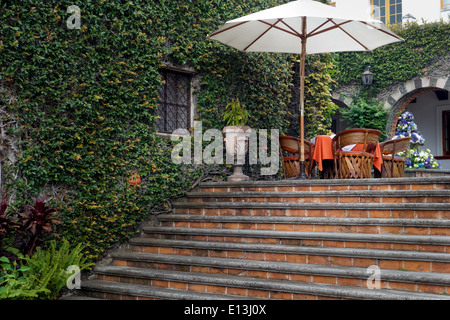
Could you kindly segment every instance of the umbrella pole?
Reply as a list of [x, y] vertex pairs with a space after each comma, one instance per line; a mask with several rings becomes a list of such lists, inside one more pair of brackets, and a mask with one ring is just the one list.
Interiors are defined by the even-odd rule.
[[304, 93], [305, 71], [306, 45], [306, 18], [303, 18], [303, 37], [301, 38], [302, 42], [301, 64], [300, 71], [300, 139], [301, 143], [300, 148], [300, 170], [299, 179], [307, 179], [305, 171], [305, 157], [304, 150], [305, 152], [304, 143]]

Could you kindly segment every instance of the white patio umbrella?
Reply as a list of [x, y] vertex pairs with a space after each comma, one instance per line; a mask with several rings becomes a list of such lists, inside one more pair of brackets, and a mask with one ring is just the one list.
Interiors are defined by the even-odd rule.
[[346, 11], [311, 0], [298, 0], [226, 22], [220, 29], [207, 37], [245, 52], [271, 52], [299, 54], [301, 58], [300, 79], [300, 129], [301, 149], [300, 154], [301, 172], [300, 177], [305, 178], [304, 164], [305, 160], [304, 151], [304, 90], [305, 68], [305, 56], [309, 54], [350, 51], [370, 51], [384, 45], [403, 40], [378, 20], [374, 20], [366, 16], [356, 16]]

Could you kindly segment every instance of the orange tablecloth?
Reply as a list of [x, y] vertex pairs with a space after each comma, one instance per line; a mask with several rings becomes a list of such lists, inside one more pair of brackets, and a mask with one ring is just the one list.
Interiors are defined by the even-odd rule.
[[[323, 172], [323, 168], [322, 161], [325, 160], [333, 160], [334, 158], [332, 147], [332, 138], [329, 136], [319, 136], [315, 138], [315, 146], [313, 156], [313, 160], [317, 162], [319, 170]], [[381, 171], [382, 161], [382, 153], [379, 144], [378, 142], [374, 154], [374, 160], [373, 164], [375, 168]], [[362, 151], [363, 145], [359, 144], [354, 147], [351, 151]]]
[[315, 139], [315, 144], [313, 156], [313, 160], [317, 162], [318, 164], [318, 169], [323, 172], [323, 166], [322, 161], [325, 160], [333, 160], [334, 158], [332, 148], [332, 138], [329, 136], [317, 136]]

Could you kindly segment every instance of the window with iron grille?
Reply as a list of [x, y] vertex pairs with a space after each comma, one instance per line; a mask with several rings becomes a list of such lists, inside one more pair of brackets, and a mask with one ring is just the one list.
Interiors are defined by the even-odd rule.
[[190, 129], [191, 90], [191, 80], [192, 76], [189, 74], [167, 70], [161, 71], [163, 79], [163, 83], [159, 89], [159, 95], [157, 114], [159, 118], [157, 121], [157, 128], [158, 132], [167, 133], [171, 133], [177, 129]]

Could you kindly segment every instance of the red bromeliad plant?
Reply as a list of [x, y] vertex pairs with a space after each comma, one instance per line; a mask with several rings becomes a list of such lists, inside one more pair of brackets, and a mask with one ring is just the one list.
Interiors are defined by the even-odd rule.
[[2, 200], [0, 204], [0, 235], [4, 235], [3, 234], [8, 232], [11, 221], [7, 216], [6, 218], [5, 212], [8, 206], [7, 203], [7, 199], [5, 195]]
[[31, 255], [36, 247], [36, 243], [38, 239], [42, 233], [46, 233], [54, 235], [58, 235], [53, 231], [53, 225], [61, 223], [61, 219], [57, 218], [57, 209], [46, 206], [45, 201], [45, 196], [38, 198], [33, 198], [34, 205], [25, 205], [25, 211], [18, 214], [23, 218], [22, 225], [31, 233], [31, 237], [29, 241], [28, 250], [28, 254]]
[[8, 207], [7, 198], [7, 196], [4, 196], [1, 201], [0, 204], [0, 240], [7, 236], [12, 229], [18, 227], [17, 221], [13, 218], [5, 213]]
[[[20, 227], [15, 218], [10, 216], [5, 213], [8, 207], [7, 196], [4, 196], [0, 203], [0, 257], [5, 257], [9, 259], [9, 261], [14, 261], [19, 258], [12, 252], [6, 249], [6, 248], [2, 246], [8, 243], [3, 243], [3, 239], [8, 237], [12, 229]], [[0, 265], [0, 271], [3, 269]]]

